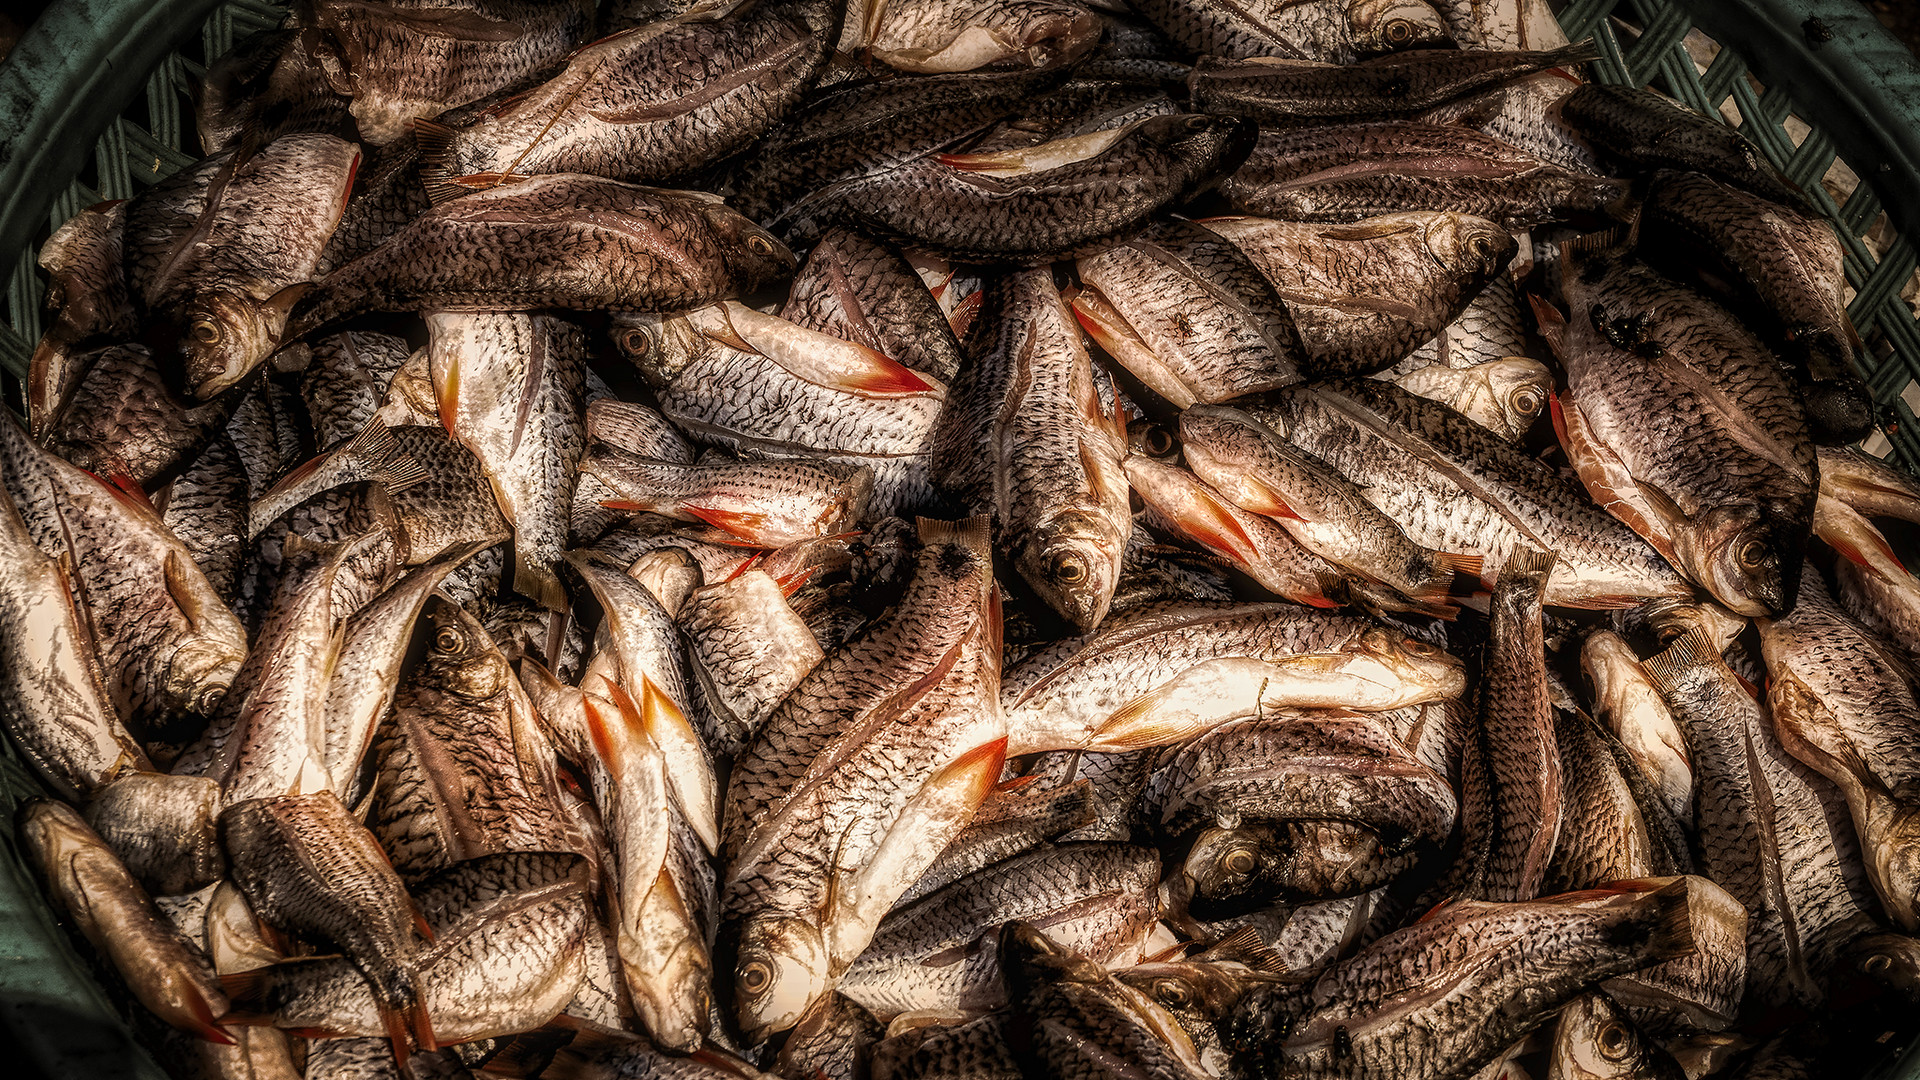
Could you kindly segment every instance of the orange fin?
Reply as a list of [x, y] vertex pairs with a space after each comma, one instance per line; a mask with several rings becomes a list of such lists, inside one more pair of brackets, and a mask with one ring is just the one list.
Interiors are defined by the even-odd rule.
[[407, 1062], [412, 1051], [404, 1012], [381, 1006], [379, 1013], [385, 1034], [389, 1041], [396, 1064], [402, 1076], [410, 1075], [407, 1069]]
[[983, 290], [977, 290], [957, 302], [948, 316], [948, 323], [956, 338], [964, 339], [975, 322], [983, 303], [984, 294]]
[[693, 517], [748, 542], [757, 543], [768, 520], [766, 515], [752, 512], [726, 510], [688, 505], [684, 505], [681, 510]]

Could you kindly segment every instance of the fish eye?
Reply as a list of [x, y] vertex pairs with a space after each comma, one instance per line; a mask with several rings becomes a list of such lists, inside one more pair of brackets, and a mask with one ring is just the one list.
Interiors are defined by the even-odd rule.
[[773, 973], [770, 965], [764, 961], [757, 960], [747, 963], [740, 971], [739, 986], [750, 995], [758, 995], [767, 989], [772, 983]]
[[1494, 246], [1491, 238], [1483, 234], [1474, 236], [1468, 243], [1470, 251], [1476, 256], [1483, 259], [1491, 258], [1494, 253]]
[[768, 238], [757, 234], [748, 236], [746, 243], [749, 250], [758, 255], [770, 255], [773, 251], [773, 244]]
[[1602, 1055], [1609, 1060], [1618, 1061], [1628, 1056], [1632, 1046], [1632, 1039], [1624, 1025], [1616, 1021], [1608, 1023], [1601, 1028], [1596, 1036], [1596, 1043]]
[[1861, 965], [1861, 969], [1869, 975], [1882, 976], [1892, 968], [1892, 958], [1885, 953], [1876, 953], [1866, 958]]
[[1152, 988], [1153, 996], [1161, 1003], [1173, 1009], [1182, 1009], [1191, 1004], [1192, 995], [1188, 987], [1182, 981], [1172, 978], [1161, 978], [1154, 981]]
[[1404, 19], [1391, 21], [1384, 29], [1385, 40], [1391, 45], [1403, 45], [1413, 38], [1413, 27], [1411, 23]]
[[1544, 395], [1536, 389], [1528, 387], [1517, 390], [1510, 398], [1510, 402], [1515, 412], [1521, 415], [1531, 416], [1538, 412], [1544, 401]]
[[1766, 564], [1770, 558], [1769, 549], [1764, 542], [1757, 540], [1751, 540], [1743, 545], [1738, 554], [1738, 559], [1742, 566], [1748, 568], [1757, 568]]
[[1211, 121], [1207, 116], [1195, 115], [1187, 118], [1184, 124], [1187, 131], [1194, 132], [1200, 132], [1211, 126]]
[[645, 357], [653, 347], [652, 336], [644, 328], [634, 327], [621, 332], [619, 346], [630, 356], [636, 358]]
[[189, 333], [193, 340], [205, 345], [217, 345], [221, 338], [221, 330], [219, 324], [210, 317], [201, 316], [193, 319]]
[[1084, 560], [1078, 554], [1064, 553], [1053, 558], [1050, 570], [1050, 576], [1062, 583], [1070, 585], [1084, 581], [1088, 575], [1088, 569]]
[[228, 688], [221, 686], [205, 688], [195, 699], [192, 707], [195, 712], [200, 714], [210, 716], [224, 699]]
[[1143, 440], [1143, 447], [1150, 456], [1161, 456], [1171, 452], [1173, 445], [1173, 440], [1171, 434], [1163, 429], [1153, 428], [1146, 433]]
[[453, 627], [449, 626], [440, 628], [435, 634], [433, 645], [435, 651], [443, 653], [454, 653], [460, 651], [464, 641], [463, 635]]
[[1222, 859], [1222, 867], [1228, 872], [1235, 875], [1245, 875], [1252, 872], [1256, 864], [1256, 858], [1252, 852], [1244, 848], [1239, 848], [1233, 850]]

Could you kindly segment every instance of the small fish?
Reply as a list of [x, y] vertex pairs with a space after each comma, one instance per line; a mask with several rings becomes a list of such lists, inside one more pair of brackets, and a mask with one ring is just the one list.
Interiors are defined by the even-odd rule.
[[1638, 656], [1616, 633], [1599, 631], [1588, 637], [1581, 649], [1581, 666], [1593, 688], [1595, 717], [1605, 723], [1645, 779], [1656, 789], [1674, 820], [1690, 828], [1693, 822], [1692, 778], [1685, 741], [1664, 701], [1647, 679]]
[[1544, 364], [1526, 356], [1507, 356], [1461, 369], [1439, 362], [1416, 368], [1391, 380], [1404, 390], [1439, 402], [1510, 441], [1520, 442], [1553, 398], [1554, 376]]
[[1804, 206], [1802, 195], [1771, 166], [1757, 146], [1731, 126], [1701, 114], [1653, 90], [1594, 82], [1581, 85], [1558, 104], [1559, 116], [1598, 149], [1640, 167], [1697, 171], [1747, 190], [1787, 207]]
[[88, 824], [150, 894], [168, 898], [198, 891], [219, 882], [226, 874], [225, 858], [218, 841], [216, 822], [221, 807], [219, 786], [208, 778], [150, 772], [128, 772], [95, 793], [83, 812]]
[[26, 381], [27, 411], [33, 437], [40, 441], [88, 370], [88, 345], [101, 340], [128, 339], [137, 334], [138, 322], [129, 296], [121, 249], [126, 202], [112, 201], [87, 208], [66, 222], [42, 245], [36, 262], [48, 274], [46, 308], [54, 317], [33, 352]]
[[1547, 1080], [1603, 1080], [1633, 1078], [1640, 1080], [1682, 1080], [1685, 1075], [1679, 1063], [1635, 1025], [1628, 1015], [1604, 993], [1594, 992], [1576, 998], [1562, 1009], [1554, 1027], [1553, 1042]]
[[616, 509], [652, 512], [709, 523], [750, 546], [774, 548], [833, 534], [861, 519], [873, 485], [872, 470], [798, 461], [687, 465], [639, 457], [600, 443], [587, 451], [580, 468], [598, 478], [614, 492]]
[[1101, 34], [1100, 20], [1087, 8], [1057, 0], [889, 0], [849, 6], [865, 15], [857, 43], [883, 64], [898, 70], [923, 74], [969, 71], [991, 66], [1068, 67], [1096, 46]]
[[139, 343], [108, 346], [80, 357], [86, 368], [58, 415], [35, 414], [35, 428], [42, 429], [41, 444], [73, 464], [103, 477], [122, 477], [141, 488], [153, 487], [193, 466], [219, 436], [238, 406], [244, 391], [238, 386], [205, 402], [190, 400], [169, 384], [172, 362]]
[[220, 816], [220, 831], [233, 877], [253, 911], [267, 924], [288, 931], [311, 934], [339, 945], [372, 990], [382, 1032], [394, 1041], [397, 1053], [408, 1045], [409, 1033], [426, 1050], [438, 1048], [423, 991], [433, 983], [421, 981], [413, 904], [377, 842], [331, 791], [253, 800], [230, 805]]
[[1245, 4], [1218, 2], [1171, 3], [1166, 0], [1151, 0], [1140, 7], [1140, 13], [1194, 53], [1238, 59], [1273, 57], [1346, 64], [1384, 52], [1452, 46], [1454, 38], [1434, 5], [1421, 0], [1308, 0], [1292, 3], [1268, 1]]
[[780, 316], [797, 324], [865, 346], [941, 383], [950, 383], [962, 364], [960, 344], [937, 300], [914, 271], [911, 263], [895, 248], [846, 229], [836, 228], [822, 236], [796, 274]]

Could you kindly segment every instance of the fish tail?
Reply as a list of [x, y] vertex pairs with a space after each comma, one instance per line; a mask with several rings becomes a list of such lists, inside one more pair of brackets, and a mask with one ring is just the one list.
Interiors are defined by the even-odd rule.
[[390, 1042], [393, 1055], [401, 1075], [408, 1075], [407, 1062], [411, 1052], [411, 1044], [408, 1033], [405, 1012], [383, 1004], [378, 1009], [385, 1035]]
[[1681, 877], [1654, 892], [1648, 899], [1654, 908], [1654, 920], [1650, 932], [1649, 946], [1656, 955], [1666, 958], [1685, 956], [1696, 950], [1689, 900], [1689, 878]]
[[431, 204], [437, 205], [464, 194], [468, 189], [454, 182], [450, 163], [456, 129], [424, 118], [414, 118], [411, 122], [420, 157], [419, 174]]
[[374, 418], [348, 444], [347, 453], [363, 463], [370, 479], [381, 483], [391, 492], [403, 491], [426, 480], [428, 475], [424, 467], [404, 449], [385, 423]]
[[1662, 696], [1670, 696], [1684, 684], [1688, 672], [1709, 662], [1719, 663], [1720, 656], [1702, 628], [1694, 627], [1674, 640], [1667, 649], [1643, 661], [1642, 667], [1649, 681]]
[[976, 515], [960, 521], [947, 521], [925, 518], [916, 518], [917, 531], [921, 542], [928, 546], [951, 543], [982, 552], [990, 546], [990, 518], [985, 515]]
[[1548, 52], [1549, 67], [1558, 68], [1597, 60], [1602, 54], [1594, 39], [1590, 38], [1575, 43], [1571, 43]]
[[271, 1024], [274, 1019], [273, 1011], [266, 1007], [274, 982], [270, 966], [222, 974], [217, 976], [219, 987], [230, 1003], [228, 1011], [210, 1021], [218, 1026], [234, 1025], [245, 1026]]

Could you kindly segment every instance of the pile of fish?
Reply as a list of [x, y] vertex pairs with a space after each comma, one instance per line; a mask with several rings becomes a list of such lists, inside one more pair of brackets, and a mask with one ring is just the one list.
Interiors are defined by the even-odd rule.
[[1847, 446], [1874, 424], [1834, 234], [1737, 133], [1653, 93], [1582, 82], [1586, 44], [1540, 48], [1538, 11], [1479, 0], [891, 0], [307, 0], [209, 70], [197, 104], [205, 157], [128, 200], [82, 211], [41, 248], [52, 307], [29, 377], [27, 422], [0, 421], [0, 721], [51, 794], [22, 807], [18, 843], [158, 1058], [180, 1077], [910, 1080], [1841, 1076], [1912, 1025], [1920, 977], [1920, 585], [1894, 552], [1920, 517], [1920, 482]]

